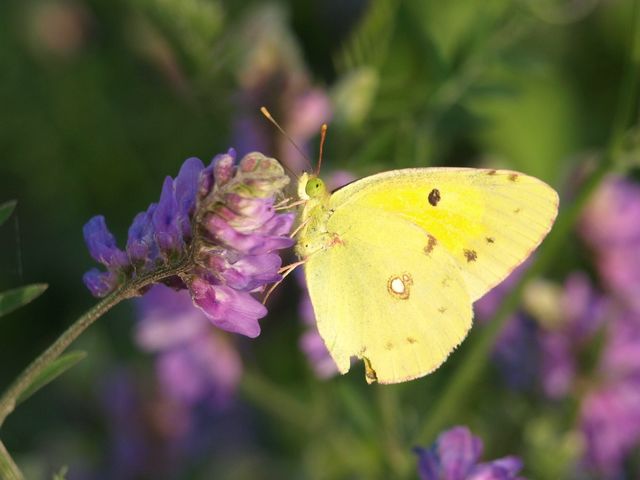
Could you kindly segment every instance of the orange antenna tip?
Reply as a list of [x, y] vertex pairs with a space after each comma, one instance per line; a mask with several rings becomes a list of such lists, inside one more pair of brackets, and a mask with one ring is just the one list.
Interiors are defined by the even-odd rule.
[[324, 145], [326, 138], [328, 127], [326, 123], [323, 123], [321, 127], [321, 135], [319, 151], [319, 155], [317, 167], [315, 174], [319, 176], [322, 161], [323, 151]]
[[273, 121], [273, 117], [265, 106], [261, 106], [260, 108], [260, 112], [268, 119]]

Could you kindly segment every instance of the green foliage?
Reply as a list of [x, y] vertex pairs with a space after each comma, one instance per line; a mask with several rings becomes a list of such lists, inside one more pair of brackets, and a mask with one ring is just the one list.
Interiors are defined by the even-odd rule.
[[6, 222], [13, 212], [17, 204], [17, 200], [11, 200], [0, 204], [0, 226]]
[[18, 398], [16, 404], [22, 403], [43, 387], [74, 366], [88, 355], [83, 351], [74, 351], [61, 356], [49, 365], [37, 376], [33, 380], [29, 386]]
[[63, 466], [57, 473], [55, 473], [52, 480], [66, 480], [68, 471], [69, 470], [67, 466]]
[[41, 295], [48, 288], [48, 284], [33, 284], [27, 286], [21, 287], [6, 291], [0, 293], [0, 317], [26, 305]]

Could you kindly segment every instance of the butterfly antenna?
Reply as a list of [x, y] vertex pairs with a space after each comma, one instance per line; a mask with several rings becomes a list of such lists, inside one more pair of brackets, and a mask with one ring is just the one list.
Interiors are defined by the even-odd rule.
[[319, 156], [316, 171], [315, 173], [318, 177], [320, 172], [323, 154], [323, 149], [326, 138], [327, 130], [328, 128], [326, 123], [324, 123], [321, 127], [321, 135], [319, 151]]
[[[300, 154], [307, 162], [309, 166], [309, 169], [311, 169], [311, 161], [307, 156], [302, 150], [284, 130], [273, 117], [265, 106], [260, 107], [260, 111], [278, 130], [290, 143]], [[298, 175], [292, 172], [294, 177], [298, 178]]]

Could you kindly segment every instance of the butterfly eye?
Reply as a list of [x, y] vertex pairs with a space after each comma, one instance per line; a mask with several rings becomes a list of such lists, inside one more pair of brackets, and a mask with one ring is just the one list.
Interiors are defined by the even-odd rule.
[[324, 189], [324, 184], [321, 179], [315, 178], [311, 178], [308, 182], [305, 188], [306, 195], [312, 196], [320, 194]]

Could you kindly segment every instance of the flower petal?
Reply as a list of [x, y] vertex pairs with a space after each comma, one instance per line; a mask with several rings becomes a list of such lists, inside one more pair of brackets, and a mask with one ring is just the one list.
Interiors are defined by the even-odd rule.
[[214, 285], [201, 278], [197, 277], [189, 284], [193, 301], [215, 325], [224, 330], [245, 335], [252, 338], [257, 337], [261, 331], [257, 320], [267, 315], [267, 308], [248, 293], [238, 291], [223, 285]]
[[461, 480], [466, 479], [471, 469], [477, 462], [482, 452], [482, 444], [479, 438], [472, 435], [468, 428], [459, 426], [461, 427], [455, 427], [441, 434], [438, 438], [436, 448], [444, 476], [448, 480]]
[[161, 251], [166, 252], [175, 252], [180, 250], [182, 246], [182, 232], [178, 225], [178, 206], [175, 195], [173, 178], [167, 176], [164, 182], [159, 202], [153, 214], [152, 220], [155, 231], [155, 235], [157, 243]]
[[175, 188], [175, 197], [177, 202], [179, 222], [182, 232], [183, 237], [187, 238], [191, 238], [191, 226], [190, 217], [193, 213], [195, 206], [200, 172], [204, 169], [204, 165], [200, 159], [193, 157], [186, 160], [183, 164], [174, 182]]
[[98, 215], [92, 218], [84, 225], [83, 230], [84, 238], [90, 254], [93, 259], [101, 263], [109, 268], [113, 267], [117, 268], [127, 265], [129, 261], [126, 253], [121, 250], [117, 247], [115, 238], [108, 229], [104, 216]]
[[103, 297], [115, 289], [121, 279], [117, 272], [111, 271], [102, 272], [94, 267], [83, 275], [83, 281], [85, 285], [95, 297]]
[[205, 227], [212, 238], [225, 246], [236, 250], [242, 253], [255, 255], [289, 247], [295, 243], [293, 239], [287, 237], [277, 236], [267, 236], [258, 234], [258, 232], [246, 234], [238, 232], [225, 221], [217, 215], [208, 215], [204, 222]]

